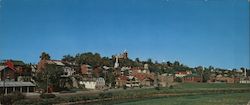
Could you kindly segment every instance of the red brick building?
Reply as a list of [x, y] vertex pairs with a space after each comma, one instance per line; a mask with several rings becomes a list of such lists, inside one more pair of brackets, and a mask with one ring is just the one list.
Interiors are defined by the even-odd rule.
[[199, 76], [195, 74], [191, 74], [187, 75], [182, 78], [182, 82], [189, 83], [191, 83], [202, 82], [202, 78]]
[[15, 76], [15, 69], [11, 68], [7, 66], [0, 66], [0, 74], [1, 78], [0, 76], [1, 81], [4, 80], [6, 80], [15, 81], [16, 77]]

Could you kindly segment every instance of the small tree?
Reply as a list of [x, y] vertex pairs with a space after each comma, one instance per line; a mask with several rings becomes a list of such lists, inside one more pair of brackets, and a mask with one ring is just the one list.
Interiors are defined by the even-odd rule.
[[175, 81], [178, 82], [182, 82], [182, 78], [178, 77], [176, 77]]
[[50, 55], [48, 53], [44, 52], [43, 51], [40, 57], [41, 60], [50, 60]]

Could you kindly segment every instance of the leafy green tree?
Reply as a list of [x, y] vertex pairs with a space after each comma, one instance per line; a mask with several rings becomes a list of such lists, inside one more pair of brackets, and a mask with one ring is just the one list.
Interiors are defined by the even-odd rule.
[[42, 88], [46, 90], [47, 86], [52, 85], [56, 91], [57, 90], [60, 88], [60, 80], [62, 73], [63, 75], [63, 71], [62, 67], [52, 64], [46, 64], [45, 67], [44, 71], [37, 74], [36, 79], [39, 83], [37, 83], [41, 86], [39, 87]]
[[56, 90], [60, 88], [60, 80], [61, 76], [63, 73], [63, 68], [59, 66], [51, 64], [47, 65], [46, 64], [45, 73], [45, 74], [49, 80], [48, 79], [49, 83], [50, 84], [56, 89], [54, 90]]
[[96, 53], [94, 54], [91, 52], [86, 52], [88, 53], [77, 54], [75, 58], [76, 58], [76, 63], [80, 65], [83, 64], [88, 64], [94, 67], [101, 66], [101, 58], [100, 54]]
[[114, 73], [113, 75], [114, 71], [112, 68], [111, 70], [107, 72], [107, 78], [105, 80], [106, 85], [109, 85], [110, 83], [111, 87], [113, 87], [115, 86], [115, 77]]
[[41, 60], [50, 60], [50, 55], [48, 53], [44, 52], [43, 51], [40, 57]]
[[202, 66], [199, 66], [195, 68], [198, 75], [200, 75], [200, 76], [202, 80], [200, 81], [204, 81], [203, 80], [204, 71]]
[[153, 64], [153, 63], [151, 58], [150, 57], [147, 61], [148, 64]]
[[113, 63], [112, 59], [111, 59], [107, 57], [103, 57], [101, 61], [101, 65], [103, 66], [107, 66], [112, 67], [113, 65]]
[[174, 66], [180, 66], [180, 62], [179, 61], [175, 61], [174, 64]]
[[75, 57], [72, 56], [68, 54], [69, 55], [64, 55], [62, 59], [62, 61], [71, 62], [71, 63], [75, 62]]
[[206, 81], [210, 80], [211, 70], [208, 69], [210, 68], [205, 68], [204, 72], [203, 70], [202, 79], [203, 81], [201, 82], [208, 82]]
[[167, 66], [171, 67], [172, 65], [173, 64], [169, 61], [167, 61]]
[[135, 61], [136, 62], [140, 63], [140, 59], [138, 58], [136, 58]]

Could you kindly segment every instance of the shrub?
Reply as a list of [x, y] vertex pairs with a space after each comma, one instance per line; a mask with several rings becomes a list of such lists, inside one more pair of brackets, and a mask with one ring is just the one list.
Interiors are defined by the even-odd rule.
[[56, 95], [49, 93], [44, 93], [40, 95], [40, 98], [46, 99], [51, 98], [55, 98], [56, 96]]
[[123, 85], [123, 89], [126, 90], [127, 88], [127, 86], [125, 85]]
[[139, 85], [140, 88], [144, 87], [142, 86], [144, 85]]
[[178, 77], [176, 77], [175, 81], [178, 82], [182, 82], [182, 78]]
[[15, 92], [4, 96], [4, 101], [2, 96], [0, 97], [1, 103], [4, 103], [4, 105], [11, 105], [15, 102], [20, 100], [25, 99], [25, 95], [21, 94], [23, 93], [17, 92]]
[[110, 98], [114, 95], [113, 94], [109, 92], [107, 93], [100, 93], [99, 96], [101, 98]]
[[160, 90], [160, 87], [155, 87], [156, 90]]
[[171, 84], [169, 87], [169, 89], [173, 89], [174, 88]]
[[42, 101], [39, 99], [22, 99], [24, 100], [20, 100], [13, 103], [13, 105], [29, 105]]

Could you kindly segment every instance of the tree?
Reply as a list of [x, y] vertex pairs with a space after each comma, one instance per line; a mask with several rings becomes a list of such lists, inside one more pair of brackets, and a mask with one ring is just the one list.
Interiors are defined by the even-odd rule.
[[70, 63], [75, 62], [75, 58], [73, 56], [69, 55], [64, 55], [62, 59], [62, 61], [70, 62], [72, 62]]
[[113, 66], [113, 62], [112, 59], [111, 59], [108, 57], [103, 57], [101, 61], [102, 63], [101, 62], [102, 66], [106, 66], [110, 67]]
[[129, 74], [129, 70], [125, 70], [124, 72], [124, 76], [128, 76]]
[[47, 77], [49, 80], [49, 84], [51, 84], [55, 89], [56, 90], [60, 88], [60, 80], [62, 73], [63, 75], [63, 71], [62, 67], [55, 65], [50, 64], [46, 65], [45, 71], [45, 75], [49, 76]]
[[41, 60], [50, 60], [50, 55], [48, 53], [44, 52], [43, 51], [40, 57]]
[[202, 78], [202, 82], [208, 82], [206, 81], [210, 80], [211, 70], [209, 68], [205, 68], [204, 72], [203, 70]]
[[83, 64], [88, 64], [94, 67], [101, 66], [101, 62], [102, 62], [100, 54], [98, 53], [93, 54], [92, 52], [86, 52], [88, 53], [77, 54], [75, 58], [76, 59], [76, 63], [80, 65]]
[[180, 66], [180, 65], [179, 61], [175, 61], [174, 64], [174, 66]]
[[167, 61], [167, 66], [171, 67], [172, 65], [173, 64], [169, 61]]
[[114, 87], [115, 85], [115, 77], [113, 73], [114, 71], [112, 68], [111, 70], [107, 72], [107, 79], [106, 77], [105, 82], [107, 85], [111, 85], [111, 87]]
[[140, 59], [138, 57], [137, 59], [136, 57], [135, 62], [140, 63]]
[[153, 63], [151, 58], [150, 57], [147, 61], [148, 64], [153, 64]]
[[201, 80], [203, 83], [203, 67], [201, 66], [199, 66], [195, 68], [198, 75], [200, 75], [200, 76], [202, 80]]
[[45, 67], [44, 71], [40, 73], [37, 74], [36, 79], [39, 83], [38, 83], [41, 89], [42, 88], [46, 90], [48, 89], [46, 88], [50, 85], [53, 86], [55, 90], [58, 90], [60, 87], [60, 80], [61, 76], [63, 73], [62, 67], [52, 64], [46, 64]]

